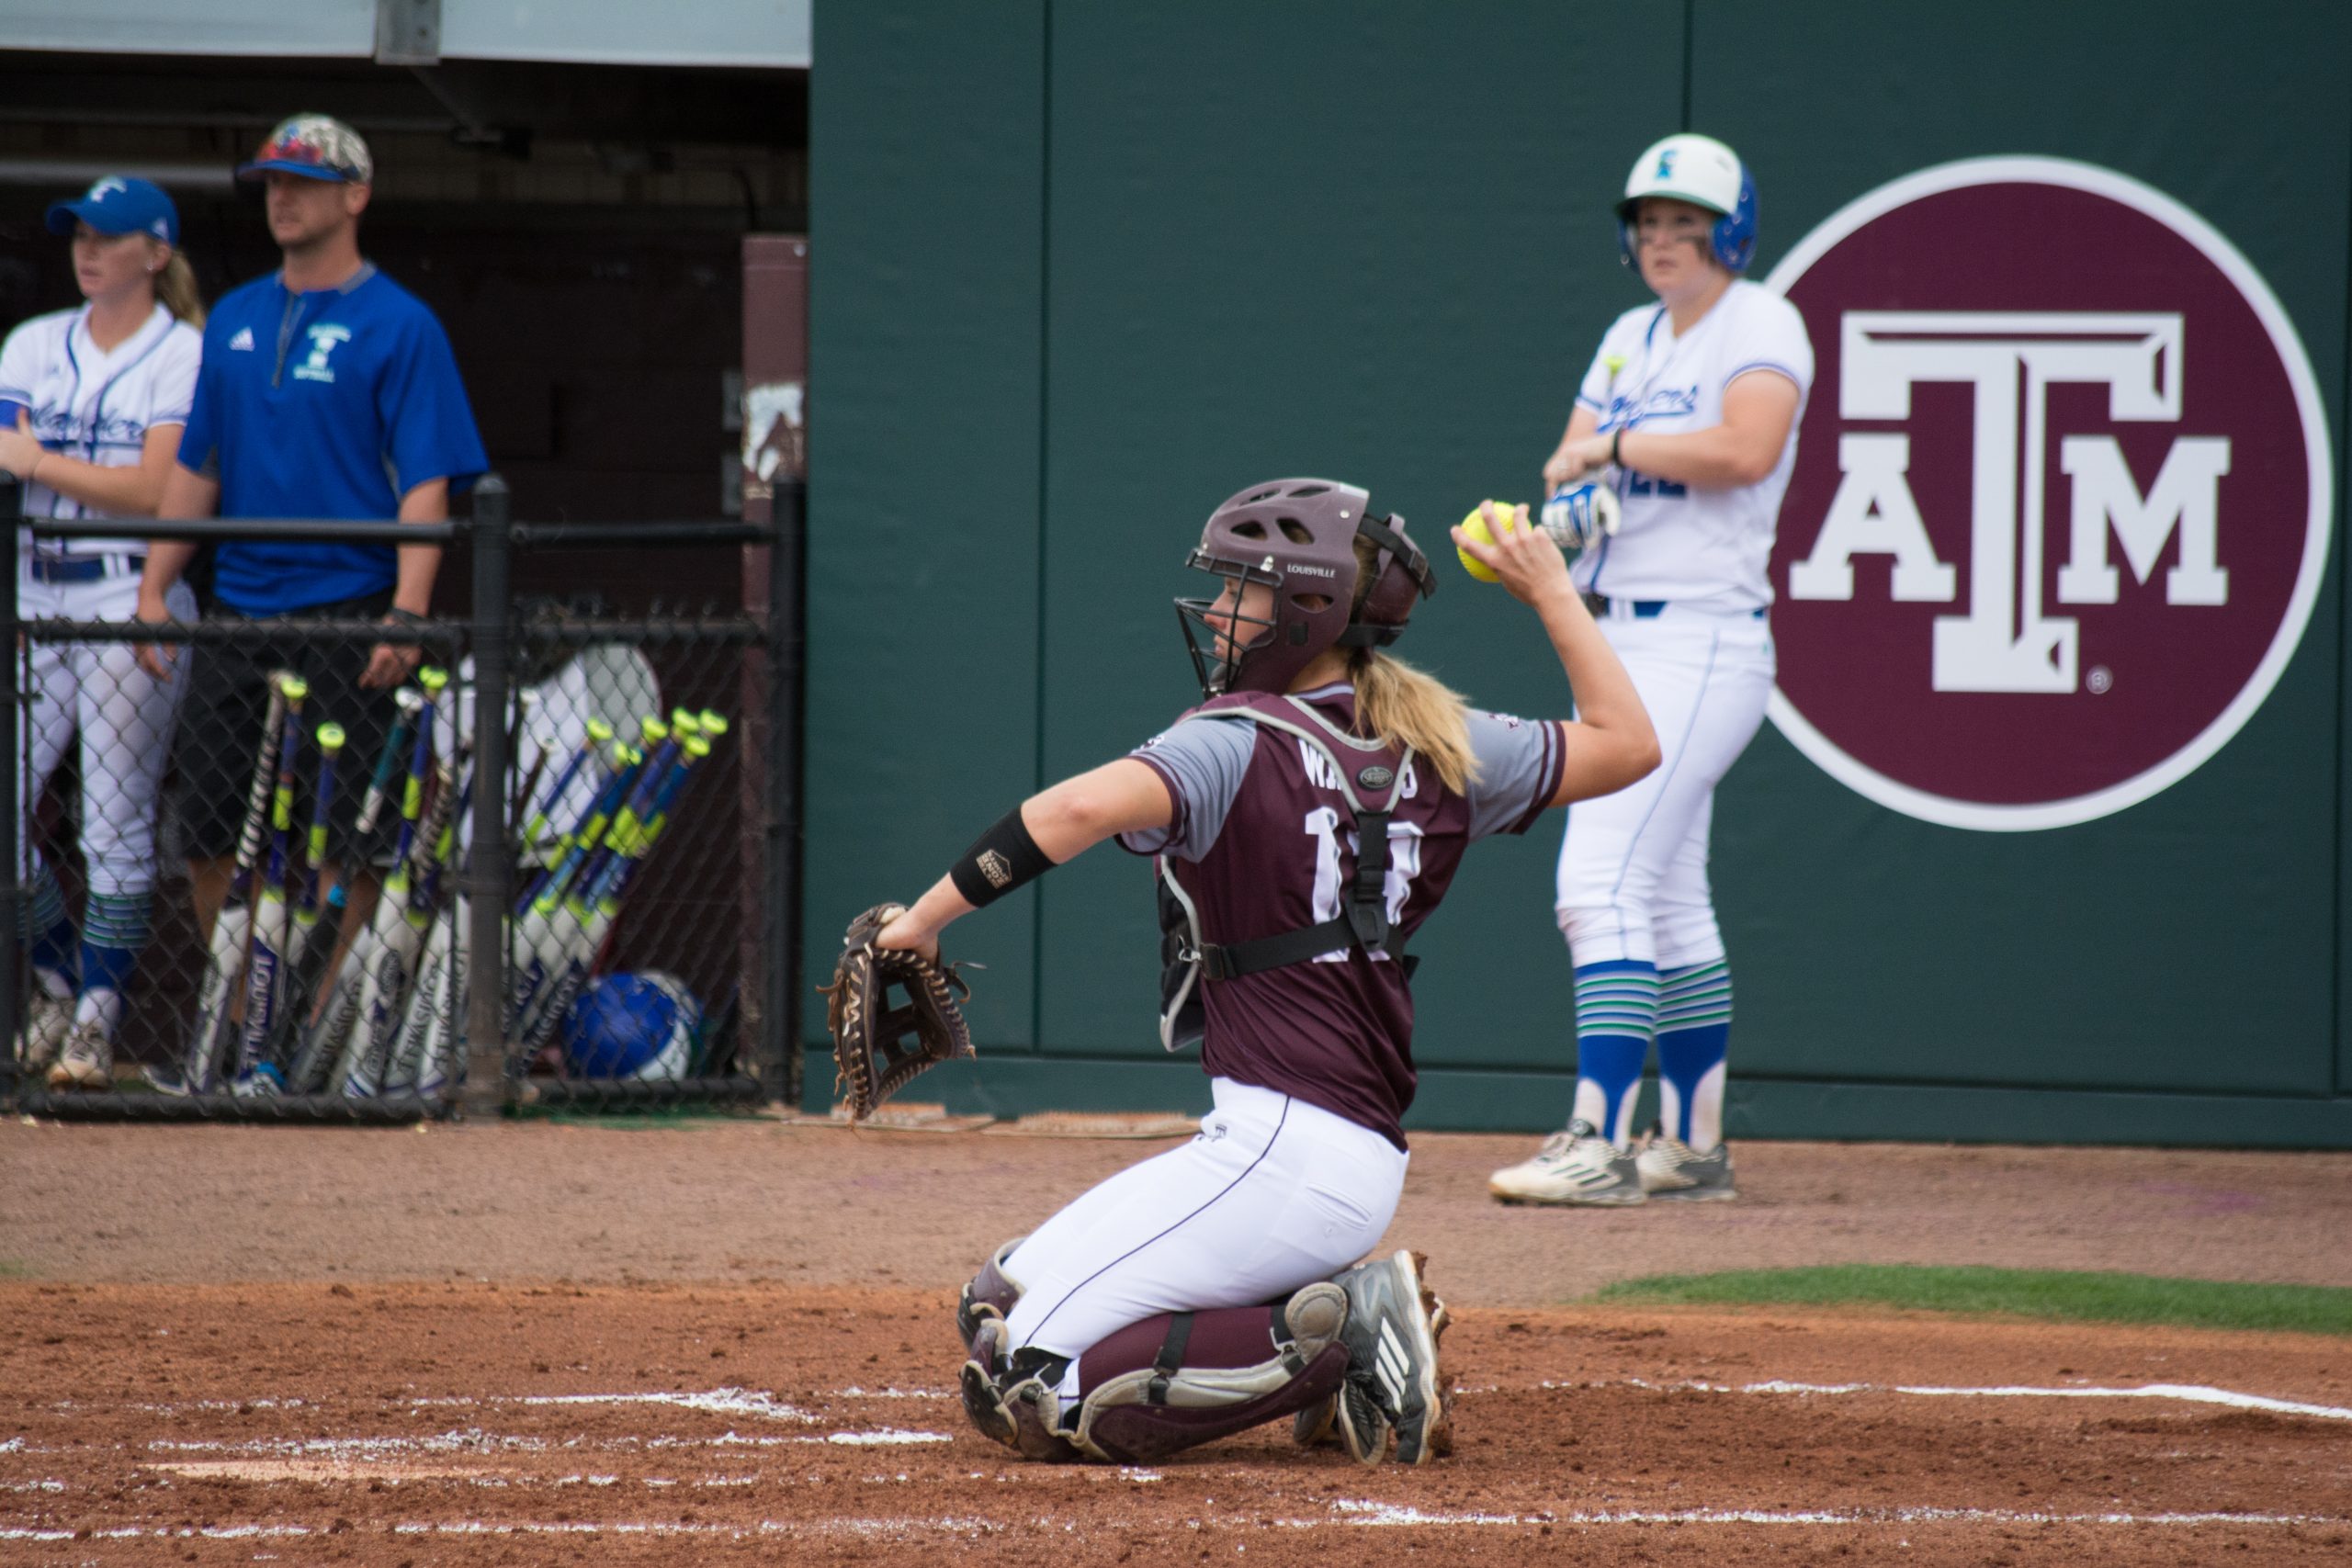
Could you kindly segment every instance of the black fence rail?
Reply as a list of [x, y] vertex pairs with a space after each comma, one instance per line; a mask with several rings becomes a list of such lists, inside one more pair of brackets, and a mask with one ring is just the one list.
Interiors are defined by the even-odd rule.
[[[19, 933], [0, 987], [0, 1099], [28, 1113], [79, 1118], [382, 1122], [534, 1106], [614, 1110], [797, 1100], [800, 491], [779, 487], [776, 526], [701, 523], [599, 525], [514, 524], [495, 478], [478, 485], [470, 520], [447, 524], [266, 520], [138, 525], [28, 520], [33, 560], [0, 586], [0, 635], [9, 638], [0, 698], [16, 716], [17, 753], [0, 778], [0, 928]], [[447, 547], [435, 617], [384, 619], [384, 604], [356, 600], [275, 618], [185, 600], [168, 624], [133, 620], [139, 558], [124, 542], [257, 540]], [[16, 516], [18, 491], [0, 475], [0, 518]]]

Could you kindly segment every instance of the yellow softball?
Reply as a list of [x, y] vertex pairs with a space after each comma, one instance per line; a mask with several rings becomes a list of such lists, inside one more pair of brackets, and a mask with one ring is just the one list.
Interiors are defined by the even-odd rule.
[[[1495, 542], [1482, 510], [1475, 507], [1463, 520], [1461, 527], [1471, 538], [1482, 544], [1491, 544]], [[1465, 549], [1457, 547], [1457, 556], [1465, 570], [1474, 579], [1487, 582], [1499, 582], [1498, 574], [1476, 559]], [[1506, 534], [1513, 530], [1516, 508], [1507, 503], [1486, 502], [1481, 506], [1492, 506], [1501, 522]]]

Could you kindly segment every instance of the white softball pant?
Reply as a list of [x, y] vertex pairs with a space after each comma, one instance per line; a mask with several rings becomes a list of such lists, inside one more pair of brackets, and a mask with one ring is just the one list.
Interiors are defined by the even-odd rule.
[[1647, 709], [1663, 754], [1655, 772], [1619, 793], [1571, 805], [1557, 868], [1555, 914], [1577, 965], [1618, 960], [1646, 961], [1664, 971], [1724, 957], [1707, 875], [1713, 791], [1759, 728], [1775, 677], [1775, 653], [1767, 619], [1668, 606], [1652, 618], [1634, 618], [1622, 602], [1600, 623]]
[[1220, 1078], [1212, 1080], [1216, 1105], [1193, 1141], [1114, 1176], [1076, 1199], [1027, 1238], [1004, 1265], [1025, 1291], [1007, 1320], [1012, 1349], [1032, 1346], [1072, 1359], [1121, 1327], [1158, 1314], [1252, 1305], [1273, 1301], [1352, 1265], [1371, 1251], [1388, 1226], [1400, 1194], [1408, 1156], [1378, 1134], [1287, 1095]]
[[[28, 760], [25, 808], [28, 817], [42, 787], [78, 737], [82, 798], [81, 836], [92, 894], [137, 897], [151, 892], [156, 874], [155, 818], [160, 787], [170, 755], [175, 715], [194, 648], [181, 647], [172, 678], [161, 682], [138, 668], [133, 645], [117, 642], [70, 643], [28, 643], [28, 708], [17, 714], [15, 757]], [[21, 617], [128, 621], [134, 617], [140, 578], [134, 571], [84, 583], [50, 584], [20, 573], [18, 591]], [[167, 602], [175, 616], [193, 622], [198, 614], [193, 593], [183, 584], [175, 584]], [[34, 862], [33, 834], [20, 834], [20, 874], [30, 877]]]

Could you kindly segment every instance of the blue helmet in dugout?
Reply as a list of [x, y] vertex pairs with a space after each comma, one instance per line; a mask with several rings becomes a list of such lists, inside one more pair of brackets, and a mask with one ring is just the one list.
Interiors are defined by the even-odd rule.
[[1244, 615], [1238, 602], [1218, 613], [1216, 600], [1178, 598], [1175, 602], [1204, 698], [1241, 692], [1279, 694], [1320, 654], [1332, 646], [1378, 648], [1399, 637], [1418, 599], [1434, 592], [1436, 580], [1424, 553], [1406, 534], [1403, 517], [1374, 515], [1366, 491], [1340, 482], [1309, 477], [1268, 481], [1239, 491], [1215, 510], [1186, 565], [1237, 584], [1261, 584], [1272, 591], [1268, 615]]
[[1758, 236], [1758, 199], [1753, 179], [1737, 155], [1724, 142], [1697, 133], [1682, 133], [1664, 138], [1644, 152], [1634, 164], [1616, 208], [1622, 260], [1628, 267], [1637, 266], [1639, 203], [1645, 197], [1671, 197], [1720, 214], [1710, 233], [1710, 248], [1716, 261], [1735, 274], [1746, 271], [1753, 256]]
[[573, 1077], [675, 1081], [692, 1075], [703, 1033], [703, 1009], [679, 978], [659, 971], [605, 976], [592, 981], [565, 1015], [560, 1032], [565, 1066]]

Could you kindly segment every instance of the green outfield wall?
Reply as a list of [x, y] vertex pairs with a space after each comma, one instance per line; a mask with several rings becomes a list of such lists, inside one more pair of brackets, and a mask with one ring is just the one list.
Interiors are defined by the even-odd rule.
[[[1794, 716], [1768, 724], [1718, 795], [1713, 874], [1736, 976], [1732, 1135], [2352, 1145], [2344, 587], [2340, 558], [2352, 198], [2352, 12], [2264, 0], [2213, 13], [2187, 4], [1922, 7], [1854, 4], [1111, 4], [872, 1], [817, 7], [811, 106], [812, 359], [805, 965], [821, 978], [842, 920], [881, 897], [910, 897], [1022, 795], [1142, 742], [1197, 696], [1169, 602], [1206, 511], [1250, 480], [1306, 472], [1360, 481], [1428, 536], [1486, 495], [1529, 501], [1601, 328], [1646, 297], [1617, 259], [1610, 204], [1644, 145], [1684, 127], [1730, 141], [1757, 175], [1763, 204], [1758, 280], [1820, 248], [1791, 289], [1824, 356], [1781, 536], [1804, 552], [1863, 459], [1847, 435], [1908, 440], [1910, 491], [1955, 584], [1938, 604], [1904, 600], [1881, 553], [1852, 557], [1851, 601], [1789, 598], [1774, 614]], [[952, 953], [975, 960], [979, 1059], [924, 1081], [959, 1108], [1199, 1108], [1199, 1066], [1156, 1045], [1156, 937], [1148, 864], [1107, 846], [955, 929]], [[1475, 852], [1420, 942], [1418, 1126], [1534, 1130], [1564, 1121], [1574, 1071], [1571, 973], [1550, 910], [1558, 822]], [[1919, 378], [1902, 415], [1870, 412], [1862, 325], [1896, 319], [2020, 365], [2027, 461], [2047, 464], [2038, 525], [2027, 480], [2014, 642], [2064, 622], [2028, 693], [1928, 654], [1931, 619], [1990, 615], [1984, 513], [1972, 508], [1962, 391]], [[1568, 696], [1534, 620], [1447, 562], [1404, 650], [1487, 707], [1563, 716]], [[2028, 174], [1973, 175], [1821, 247], [1856, 202], [1960, 161], [1999, 158]], [[2201, 492], [2226, 588], [2193, 586]], [[2069, 571], [2103, 548], [2121, 587], [2105, 602]], [[2058, 344], [2126, 369], [2043, 373]], [[832, 1077], [811, 1009], [812, 1095]]]

